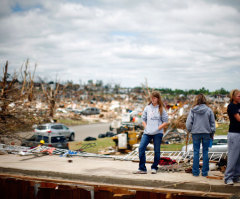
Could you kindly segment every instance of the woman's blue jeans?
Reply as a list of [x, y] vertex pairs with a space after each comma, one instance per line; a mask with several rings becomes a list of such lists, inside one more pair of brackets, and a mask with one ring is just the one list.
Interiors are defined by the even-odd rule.
[[139, 166], [139, 170], [146, 171], [147, 171], [147, 169], [145, 165], [146, 161], [146, 157], [145, 153], [147, 145], [149, 144], [152, 139], [153, 139], [154, 145], [154, 161], [151, 167], [153, 169], [158, 169], [158, 165], [160, 160], [160, 147], [162, 140], [163, 135], [162, 133], [158, 133], [160, 134], [152, 135], [143, 134], [141, 140], [139, 148], [139, 160], [140, 158]]
[[206, 176], [208, 175], [209, 167], [209, 162], [208, 153], [210, 138], [210, 134], [204, 133], [201, 133], [197, 134], [192, 134], [193, 144], [194, 153], [193, 162], [192, 172], [194, 176], [199, 176], [200, 173], [199, 168], [199, 160], [200, 144], [202, 143], [203, 164], [202, 169], [202, 176]]

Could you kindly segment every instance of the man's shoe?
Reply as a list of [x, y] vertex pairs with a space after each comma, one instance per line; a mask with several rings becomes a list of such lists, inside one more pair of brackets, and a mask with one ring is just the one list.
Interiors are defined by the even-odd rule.
[[151, 174], [156, 174], [157, 172], [157, 170], [155, 169], [151, 169]]
[[147, 174], [147, 171], [137, 170], [138, 171], [134, 171], [133, 174]]
[[225, 181], [225, 184], [228, 185], [234, 185], [234, 184], [233, 180], [229, 179], [230, 180]]

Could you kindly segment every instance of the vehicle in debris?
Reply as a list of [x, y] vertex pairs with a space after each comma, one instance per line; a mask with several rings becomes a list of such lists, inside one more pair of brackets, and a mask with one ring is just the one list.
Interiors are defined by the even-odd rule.
[[75, 138], [75, 132], [71, 129], [63, 124], [59, 123], [45, 123], [47, 124], [42, 124], [37, 126], [34, 130], [34, 135], [45, 136], [63, 136], [70, 141], [73, 141]]
[[21, 145], [23, 146], [32, 147], [36, 147], [40, 145], [40, 144], [45, 146], [58, 148], [67, 149], [68, 149], [68, 144], [66, 138], [63, 136], [58, 136], [50, 134], [48, 135], [33, 135], [31, 138], [23, 140]]
[[81, 110], [75, 109], [73, 110], [72, 111], [72, 112], [78, 115], [81, 114]]
[[100, 110], [98, 108], [92, 107], [88, 107], [79, 112], [79, 114], [84, 115], [93, 115], [100, 114]]
[[143, 130], [142, 120], [140, 116], [139, 115], [140, 112], [138, 111], [133, 111], [130, 113], [125, 113], [121, 115], [122, 119], [120, 120], [116, 120], [112, 121], [109, 127], [109, 130], [112, 131], [113, 131], [115, 128], [118, 134], [126, 130], [126, 128], [129, 129], [135, 128], [135, 130]]
[[[212, 145], [209, 149], [209, 152], [222, 152], [226, 153], [228, 149], [227, 142], [227, 135], [216, 135], [213, 140]], [[187, 152], [193, 152], [193, 144], [189, 144], [188, 146], [187, 144]], [[181, 151], [186, 151], [186, 146], [183, 146]], [[200, 152], [202, 151], [202, 147], [201, 145]]]

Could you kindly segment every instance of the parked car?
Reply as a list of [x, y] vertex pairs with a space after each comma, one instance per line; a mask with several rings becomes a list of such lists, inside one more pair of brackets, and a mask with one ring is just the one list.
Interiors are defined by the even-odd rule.
[[37, 126], [34, 131], [35, 136], [36, 135], [49, 136], [49, 135], [56, 136], [63, 136], [71, 141], [73, 141], [75, 137], [75, 132], [63, 124], [57, 123], [45, 123], [47, 124], [42, 124]]
[[[212, 146], [213, 147], [209, 148], [209, 152], [224, 152], [226, 153], [228, 149], [227, 142], [227, 135], [216, 135], [218, 136], [214, 136], [214, 140], [213, 141]], [[193, 152], [193, 144], [189, 144], [188, 146], [187, 144], [187, 152]], [[186, 146], [183, 146], [182, 149], [182, 151], [186, 151]], [[202, 146], [201, 149], [199, 150], [202, 150]]]
[[81, 111], [80, 110], [80, 114], [85, 115], [93, 115], [100, 114], [100, 110], [97, 108], [91, 107], [87, 107], [89, 108], [86, 108]]
[[72, 110], [72, 112], [76, 114], [81, 114], [81, 111], [77, 109]]
[[22, 143], [22, 146], [35, 147], [39, 145], [41, 140], [44, 140], [44, 144], [42, 145], [46, 146], [58, 148], [68, 149], [68, 147], [66, 139], [64, 136], [57, 136], [50, 134], [48, 135], [44, 135], [46, 136], [40, 135], [34, 135], [30, 138], [29, 139], [25, 139]]

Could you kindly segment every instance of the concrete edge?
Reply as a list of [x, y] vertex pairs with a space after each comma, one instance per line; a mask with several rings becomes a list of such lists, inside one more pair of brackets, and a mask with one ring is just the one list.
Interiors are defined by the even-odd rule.
[[207, 192], [228, 193], [240, 194], [239, 186], [219, 185], [212, 185], [200, 183], [186, 182], [180, 183], [176, 183], [157, 180], [148, 180], [123, 178], [115, 177], [103, 176], [99, 176], [79, 174], [75, 174], [59, 172], [48, 171], [34, 170], [25, 170], [21, 169], [13, 168], [0, 167], [0, 173], [10, 174], [25, 175], [43, 178], [55, 178], [65, 180], [71, 180], [95, 183], [111, 184], [132, 186], [149, 187], [156, 188], [177, 189], [201, 191]]

